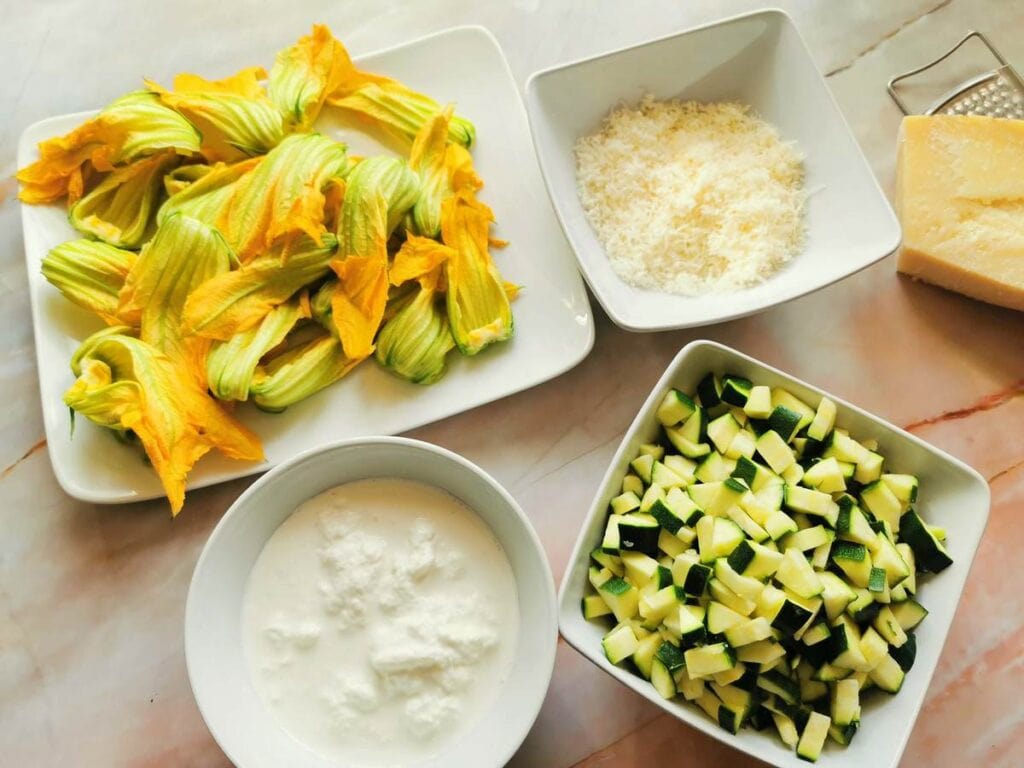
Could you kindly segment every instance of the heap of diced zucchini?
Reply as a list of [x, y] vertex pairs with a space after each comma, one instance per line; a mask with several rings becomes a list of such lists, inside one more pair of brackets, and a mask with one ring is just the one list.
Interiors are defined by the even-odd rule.
[[816, 761], [827, 737], [847, 746], [859, 728], [861, 693], [873, 687], [895, 695], [916, 658], [913, 630], [928, 613], [915, 599], [918, 572], [938, 572], [952, 563], [943, 545], [944, 531], [925, 524], [913, 508], [919, 483], [913, 475], [885, 473], [885, 461], [873, 439], [859, 442], [835, 424], [836, 405], [825, 397], [813, 408], [784, 389], [758, 385], [740, 376], [707, 374], [692, 397], [672, 388], [657, 411], [663, 430], [662, 443], [643, 445], [613, 500], [601, 545], [593, 551], [589, 579], [594, 591], [582, 599], [585, 618], [611, 617], [617, 622], [603, 639], [604, 654], [613, 663], [629, 662], [667, 700], [681, 694], [731, 733], [748, 724], [759, 730], [773, 724], [783, 742], [807, 760]]

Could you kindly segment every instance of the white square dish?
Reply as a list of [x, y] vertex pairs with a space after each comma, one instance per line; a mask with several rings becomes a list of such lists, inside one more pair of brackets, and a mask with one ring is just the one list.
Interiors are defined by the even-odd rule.
[[[754, 313], [821, 288], [866, 267], [894, 251], [901, 239], [900, 227], [838, 107], [791, 19], [781, 10], [765, 10], [718, 22], [668, 37], [535, 73], [526, 84], [526, 101], [537, 154], [555, 210], [591, 289], [613, 321], [631, 331], [653, 331], [706, 325]], [[658, 99], [743, 102], [778, 129], [784, 141], [795, 141], [805, 158], [807, 200], [806, 213], [807, 234], [803, 251], [763, 283], [735, 293], [686, 297], [636, 288], [620, 280], [586, 217], [577, 193], [573, 147], [578, 138], [595, 132], [610, 109], [621, 103], [635, 103], [648, 92]]]
[[[514, 306], [516, 333], [513, 340], [470, 359], [452, 353], [447, 378], [429, 387], [403, 382], [370, 361], [344, 380], [278, 415], [262, 413], [250, 406], [237, 409], [237, 415], [263, 439], [267, 462], [260, 464], [234, 462], [217, 455], [205, 456], [190, 475], [188, 488], [194, 489], [265, 470], [306, 450], [346, 437], [399, 433], [509, 395], [559, 375], [579, 363], [593, 347], [594, 329], [587, 295], [567, 245], [546, 198], [530, 143], [528, 125], [516, 85], [496, 39], [480, 26], [453, 29], [358, 59], [362, 67], [398, 78], [443, 102], [456, 102], [459, 112], [475, 122], [478, 139], [472, 150], [476, 167], [486, 183], [480, 197], [494, 209], [498, 222], [494, 234], [511, 242], [494, 257], [506, 278], [525, 286]], [[136, 501], [164, 495], [157, 477], [134, 448], [117, 443], [104, 429], [78, 418], [73, 441], [62, 394], [73, 381], [68, 362], [81, 341], [102, 325], [98, 319], [64, 299], [42, 276], [39, 264], [51, 247], [79, 235], [69, 226], [63, 205], [23, 206], [24, 237], [45, 429], [50, 457], [59, 483], [73, 497], [101, 504]], [[18, 162], [21, 167], [36, 159], [36, 143], [71, 130], [92, 113], [81, 113], [48, 119], [29, 127], [20, 138]], [[326, 115], [315, 126], [323, 133], [343, 140], [358, 154], [382, 151], [385, 146]]]
[[936, 575], [926, 577], [920, 585], [919, 600], [930, 612], [916, 633], [918, 656], [896, 696], [878, 695], [865, 699], [860, 729], [848, 748], [840, 748], [830, 741], [818, 763], [835, 768], [896, 768], [933, 675], [988, 518], [990, 496], [987, 483], [975, 470], [910, 434], [834, 396], [730, 348], [710, 341], [694, 341], [681, 350], [651, 393], [623, 438], [585, 519], [559, 591], [559, 631], [571, 645], [600, 668], [671, 715], [721, 741], [780, 768], [794, 768], [807, 765], [780, 741], [771, 726], [761, 733], [745, 727], [736, 736], [719, 727], [688, 701], [663, 699], [647, 681], [609, 662], [602, 651], [601, 639], [607, 629], [583, 618], [579, 605], [587, 582], [588, 555], [600, 541], [610, 499], [619, 493], [621, 480], [641, 443], [656, 440], [660, 427], [655, 411], [670, 386], [692, 393], [701, 377], [709, 371], [733, 373], [770, 386], [783, 386], [797, 396], [813, 402], [825, 394], [838, 405], [837, 425], [847, 428], [854, 437], [876, 439], [892, 471], [918, 475], [922, 494], [915, 506], [927, 522], [947, 528], [947, 547], [954, 564]]

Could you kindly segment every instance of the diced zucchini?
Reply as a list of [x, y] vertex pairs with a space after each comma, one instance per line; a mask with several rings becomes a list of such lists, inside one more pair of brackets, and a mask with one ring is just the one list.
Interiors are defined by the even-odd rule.
[[634, 474], [628, 474], [623, 478], [622, 489], [622, 493], [632, 493], [639, 497], [644, 493], [644, 484], [641, 478]]
[[585, 619], [590, 620], [598, 618], [612, 613], [606, 602], [598, 595], [588, 595], [582, 598], [581, 605], [582, 612]]
[[745, 494], [749, 492], [743, 482], [733, 477], [727, 477], [719, 484], [717, 492], [708, 504], [704, 507], [705, 514], [721, 517], [726, 515], [728, 509], [737, 504]]
[[674, 678], [665, 665], [657, 656], [652, 661], [651, 682], [656, 691], [665, 699], [670, 699], [674, 698], [677, 692]]
[[635, 510], [639, 509], [641, 500], [635, 493], [627, 492], [615, 497], [611, 500], [610, 505], [613, 513], [619, 515], [626, 514]]
[[741, 426], [736, 419], [731, 413], [726, 413], [711, 421], [708, 425], [707, 430], [708, 437], [716, 449], [716, 450], [723, 454], [728, 450], [734, 438], [741, 431]]
[[650, 680], [652, 671], [652, 664], [655, 655], [664, 641], [660, 635], [656, 633], [652, 633], [638, 641], [636, 649], [632, 655], [633, 663], [644, 678]]
[[798, 463], [793, 463], [781, 473], [781, 476], [787, 485], [795, 486], [802, 480], [804, 473], [803, 467]]
[[777, 474], [783, 472], [796, 461], [792, 450], [776, 432], [770, 430], [765, 432], [757, 439], [756, 446], [758, 452], [772, 470]]
[[673, 388], [666, 394], [657, 410], [656, 415], [661, 424], [667, 427], [672, 427], [682, 423], [696, 410], [696, 406], [689, 396], [677, 389]]
[[804, 555], [797, 549], [788, 549], [784, 554], [783, 559], [774, 577], [776, 581], [799, 596], [805, 598], [812, 598], [822, 593], [823, 587], [819, 578]]
[[861, 501], [867, 510], [876, 518], [887, 523], [894, 532], [900, 532], [902, 504], [884, 482], [878, 480], [865, 487], [860, 494]]
[[860, 649], [866, 661], [867, 671], [874, 668], [889, 651], [889, 646], [879, 633], [872, 627], [868, 627], [862, 634], [860, 642]]
[[717, 601], [730, 608], [736, 612], [744, 616], [748, 616], [753, 612], [757, 604], [753, 601], [738, 595], [723, 584], [719, 580], [712, 578], [709, 582], [708, 590], [712, 599]]
[[802, 429], [811, 423], [816, 412], [811, 408], [802, 400], [796, 397], [786, 390], [782, 388], [772, 388], [772, 403], [773, 409], [778, 407], [783, 406], [799, 414], [801, 418], [799, 429]]
[[862, 510], [854, 504], [849, 496], [843, 496], [838, 503], [839, 509], [836, 526], [836, 532], [841, 538], [866, 545], [874, 544], [875, 534]]
[[756, 438], [751, 432], [744, 430], [740, 430], [733, 439], [725, 453], [726, 457], [737, 461], [741, 458], [750, 459], [753, 457], [756, 451]]
[[916, 636], [912, 633], [908, 634], [906, 642], [901, 646], [897, 648], [889, 648], [889, 655], [895, 660], [904, 672], [909, 671], [912, 667], [916, 658]]
[[601, 585], [598, 592], [608, 605], [619, 622], [623, 622], [638, 615], [639, 599], [639, 590], [621, 578], [613, 577]]
[[825, 641], [831, 636], [831, 631], [828, 624], [824, 621], [820, 621], [812, 626], [802, 635], [801, 641], [808, 646], [812, 646]]
[[605, 583], [615, 576], [607, 567], [599, 568], [592, 566], [588, 569], [588, 579], [596, 591]]
[[712, 373], [708, 373], [702, 379], [697, 387], [697, 394], [703, 407], [708, 409], [717, 406], [721, 401], [722, 386], [718, 378]]
[[682, 694], [687, 701], [695, 701], [704, 695], [705, 691], [705, 684], [704, 680], [700, 678], [694, 679], [689, 677], [688, 673], [684, 671], [682, 674], [677, 676], [677, 691]]
[[633, 513], [619, 518], [618, 523], [619, 546], [621, 551], [639, 551], [653, 557], [657, 555], [658, 549], [658, 535], [660, 528], [656, 519], [651, 515], [639, 513]]
[[865, 459], [857, 463], [854, 478], [856, 482], [864, 484], [872, 483], [879, 480], [882, 475], [884, 460], [884, 456], [869, 450]]
[[652, 472], [655, 459], [651, 454], [641, 454], [631, 461], [630, 465], [633, 470], [641, 479], [646, 484], [651, 484]]
[[671, 469], [665, 464], [660, 461], [655, 461], [652, 468], [651, 484], [660, 486], [665, 489], [685, 487], [689, 483], [688, 479], [679, 475]]
[[744, 412], [750, 417], [760, 419], [767, 419], [770, 415], [773, 409], [771, 402], [771, 391], [769, 387], [764, 385], [758, 385], [751, 388], [746, 401], [743, 407]]
[[659, 566], [655, 559], [643, 553], [626, 551], [621, 554], [621, 560], [626, 572], [634, 584], [641, 586], [653, 579]]
[[839, 511], [838, 507], [829, 494], [811, 489], [787, 484], [784, 488], [783, 506], [792, 511], [825, 518], [833, 528], [836, 524]]
[[826, 615], [830, 621], [835, 621], [846, 609], [849, 604], [856, 598], [856, 594], [842, 579], [832, 572], [825, 571], [818, 574], [823, 587], [822, 597], [825, 609]]
[[751, 664], [757, 664], [763, 667], [783, 657], [786, 652], [783, 646], [773, 640], [762, 640], [736, 649], [737, 657], [739, 661]]
[[870, 679], [882, 690], [892, 694], [897, 694], [902, 686], [905, 675], [904, 671], [892, 656], [887, 654], [869, 674]]
[[609, 569], [615, 576], [621, 576], [626, 573], [620, 557], [608, 553], [599, 548], [591, 551], [591, 559], [600, 566]]
[[820, 755], [829, 731], [831, 721], [829, 717], [818, 712], [811, 712], [806, 725], [800, 737], [796, 750], [797, 756], [810, 762], [816, 762]]
[[921, 604], [914, 600], [909, 600], [905, 602], [891, 607], [890, 610], [893, 616], [904, 631], [909, 632], [917, 627], [929, 613]]
[[840, 461], [856, 464], [867, 460], [869, 451], [861, 444], [839, 430], [833, 430], [831, 439], [823, 454], [824, 459], [833, 456]]
[[794, 411], [784, 405], [776, 405], [768, 418], [768, 428], [778, 434], [787, 443], [793, 439], [801, 425], [801, 414]]
[[890, 645], [894, 647], [900, 647], [907, 641], [907, 635], [898, 619], [889, 606], [882, 606], [872, 623], [873, 627], [877, 630], [881, 637]]
[[[682, 527], [674, 534], [663, 528], [660, 532], [658, 538], [658, 549], [669, 557], [674, 558], [686, 550], [688, 543], [692, 541], [695, 536], [694, 532], [689, 527]], [[684, 534], [688, 541], [684, 542], [679, 536]]]
[[770, 623], [763, 617], [756, 617], [726, 629], [724, 633], [727, 641], [734, 648], [738, 648], [771, 638], [773, 634]]
[[847, 607], [846, 613], [854, 619], [858, 624], [863, 626], [873, 621], [878, 612], [881, 607], [880, 603], [875, 601], [873, 593], [864, 588], [854, 588], [855, 598]]
[[687, 650], [684, 655], [686, 667], [691, 678], [705, 678], [734, 667], [736, 663], [735, 655], [730, 647], [724, 643], [720, 642]]
[[641, 444], [638, 450], [639, 455], [649, 455], [653, 457], [655, 461], [659, 461], [665, 454], [665, 449], [662, 445], [654, 443], [649, 443], [645, 444]]
[[789, 748], [795, 748], [799, 742], [800, 739], [798, 731], [792, 719], [782, 713], [772, 711], [771, 716], [781, 739]]
[[913, 552], [916, 564], [919, 570], [934, 573], [938, 573], [953, 563], [944, 546], [912, 508], [902, 515], [899, 522], [899, 528], [901, 539], [908, 544]]
[[641, 596], [638, 602], [639, 615], [643, 618], [645, 627], [651, 629], [656, 629], [671, 610], [675, 609], [678, 605], [674, 587], [670, 585], [658, 590], [652, 594]]
[[779, 510], [770, 514], [763, 527], [769, 535], [771, 539], [776, 541], [789, 534], [797, 531], [798, 527], [795, 521], [783, 511]]
[[759, 525], [739, 506], [733, 505], [727, 511], [728, 518], [741, 528], [746, 535], [756, 542], [764, 542], [770, 538], [769, 534]]
[[613, 664], [618, 664], [622, 661], [632, 656], [638, 647], [638, 641], [631, 626], [627, 624], [621, 624], [606, 634], [602, 641], [602, 647], [607, 658]]
[[736, 466], [736, 462], [716, 452], [709, 452], [698, 465], [694, 473], [695, 478], [703, 483], [710, 483], [718, 481], [723, 481], [730, 477]]
[[870, 555], [866, 547], [862, 544], [839, 540], [833, 544], [831, 556], [834, 563], [844, 572], [851, 583], [858, 587], [867, 588], [871, 572], [872, 564]]
[[795, 549], [801, 552], [815, 549], [823, 544], [831, 542], [832, 538], [827, 531], [822, 525], [817, 525], [799, 531], [786, 536], [779, 542], [784, 550]]
[[881, 479], [889, 488], [900, 502], [907, 508], [916, 501], [919, 484], [918, 478], [912, 475], [906, 474], [883, 474]]
[[680, 477], [686, 480], [687, 484], [693, 482], [694, 478], [694, 471], [696, 467], [696, 462], [679, 454], [668, 454], [662, 459], [665, 466]]
[[732, 375], [726, 375], [722, 381], [721, 400], [726, 403], [741, 408], [745, 405], [753, 385], [751, 381], [743, 377]]
[[814, 417], [809, 426], [807, 432], [808, 437], [817, 441], [824, 441], [833, 428], [837, 411], [835, 403], [826, 397], [822, 397]]
[[709, 632], [713, 634], [721, 634], [732, 627], [740, 625], [747, 621], [746, 617], [722, 603], [713, 600], [708, 603], [706, 611], [706, 625]]
[[829, 730], [829, 736], [837, 743], [844, 747], [849, 745], [859, 728], [860, 721], [854, 721], [844, 726], [838, 726], [834, 724], [830, 725]]
[[860, 685], [855, 679], [845, 679], [835, 682], [832, 686], [832, 695], [830, 705], [830, 710], [832, 722], [839, 726], [844, 726], [860, 719], [860, 706], [859, 697]]
[[816, 490], [827, 493], [843, 492], [846, 488], [845, 478], [837, 460], [832, 457], [817, 462], [805, 472], [801, 481], [805, 485]]
[[615, 515], [610, 515], [606, 524], [605, 531], [602, 541], [601, 548], [604, 552], [611, 554], [618, 555], [620, 551], [620, 533], [618, 527], [619, 522], [623, 516]]
[[916, 593], [916, 560], [912, 550], [909, 545], [904, 542], [896, 543], [897, 551], [909, 570], [909, 576], [900, 584], [911, 594]]
[[870, 668], [860, 648], [861, 634], [856, 624], [848, 616], [844, 615], [838, 618], [833, 626], [830, 646], [832, 654], [832, 664], [852, 671], [869, 671]]
[[746, 666], [738, 662], [731, 669], [716, 673], [712, 675], [712, 679], [718, 686], [726, 686], [738, 682], [746, 673]]

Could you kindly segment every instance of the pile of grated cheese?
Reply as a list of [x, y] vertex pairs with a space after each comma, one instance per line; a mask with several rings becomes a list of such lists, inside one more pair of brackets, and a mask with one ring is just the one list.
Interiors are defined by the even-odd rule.
[[735, 103], [661, 102], [648, 95], [635, 107], [623, 106], [610, 112], [598, 133], [578, 139], [575, 147], [578, 189], [583, 207], [618, 276], [631, 285], [658, 291], [686, 295], [733, 291], [763, 281], [802, 248], [804, 237], [804, 175], [802, 157], [792, 145], [782, 141], [774, 127], [752, 115], [746, 106]]

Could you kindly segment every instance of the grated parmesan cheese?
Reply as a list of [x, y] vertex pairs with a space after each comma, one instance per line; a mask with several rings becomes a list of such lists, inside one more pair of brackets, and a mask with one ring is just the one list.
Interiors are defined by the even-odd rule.
[[803, 159], [792, 145], [781, 141], [775, 128], [752, 115], [746, 106], [735, 103], [661, 102], [648, 95], [635, 107], [622, 106], [609, 113], [598, 133], [578, 139], [575, 147], [578, 189], [583, 208], [619, 277], [634, 286], [683, 295], [733, 291], [760, 282], [798, 252], [804, 241]]

